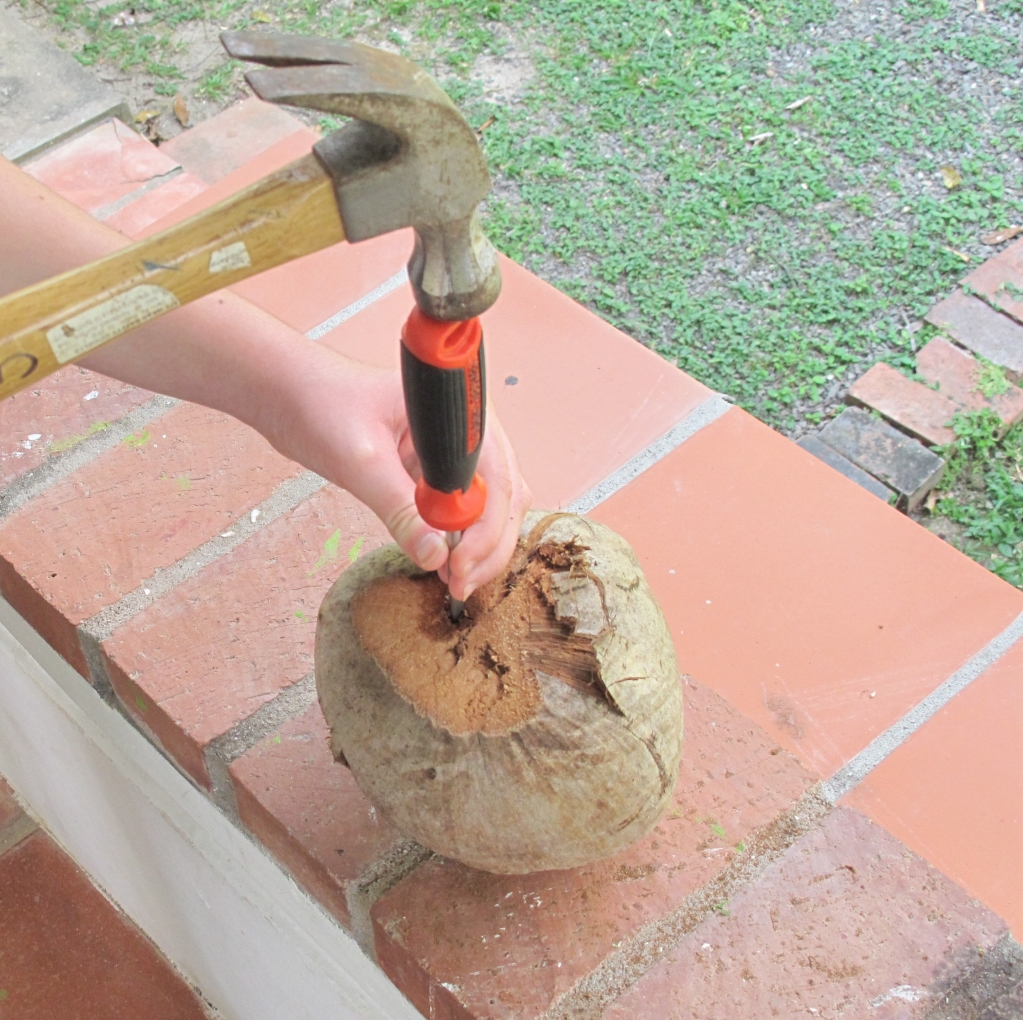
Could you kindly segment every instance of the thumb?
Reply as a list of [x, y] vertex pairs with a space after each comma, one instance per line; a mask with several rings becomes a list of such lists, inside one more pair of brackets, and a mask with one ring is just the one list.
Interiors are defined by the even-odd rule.
[[393, 447], [388, 453], [376, 459], [371, 470], [361, 474], [359, 486], [349, 489], [379, 517], [402, 550], [423, 570], [432, 571], [440, 569], [447, 561], [449, 552], [445, 537], [426, 523], [419, 514], [415, 501], [415, 485], [399, 459]]

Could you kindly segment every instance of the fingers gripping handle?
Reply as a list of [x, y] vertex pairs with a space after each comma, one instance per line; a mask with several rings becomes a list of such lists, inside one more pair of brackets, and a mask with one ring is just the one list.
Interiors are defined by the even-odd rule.
[[485, 369], [481, 326], [478, 318], [446, 323], [428, 317], [416, 307], [402, 330], [401, 360], [405, 401], [413, 442], [424, 474], [416, 489], [416, 503], [422, 517], [432, 527], [448, 532], [465, 530], [482, 515], [487, 492], [483, 481], [475, 472], [485, 428]]

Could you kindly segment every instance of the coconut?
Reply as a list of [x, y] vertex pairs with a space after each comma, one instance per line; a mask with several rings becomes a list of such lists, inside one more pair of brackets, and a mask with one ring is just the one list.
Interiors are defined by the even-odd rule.
[[575, 867], [615, 854], [649, 832], [673, 796], [682, 746], [682, 709], [678, 667], [667, 626], [630, 546], [610, 529], [575, 514], [530, 514], [507, 572], [471, 595], [457, 624], [449, 621], [446, 587], [435, 574], [420, 571], [395, 545], [382, 547], [347, 569], [328, 593], [320, 609], [316, 640], [316, 684], [336, 760], [348, 765], [364, 794], [399, 830], [435, 852], [490, 872], [517, 873]]

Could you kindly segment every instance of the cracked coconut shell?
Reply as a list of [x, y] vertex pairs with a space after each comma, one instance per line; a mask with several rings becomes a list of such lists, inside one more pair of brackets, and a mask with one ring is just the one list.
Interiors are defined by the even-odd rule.
[[349, 765], [364, 794], [400, 831], [434, 851], [488, 872], [517, 873], [575, 867], [615, 854], [650, 831], [673, 795], [682, 746], [682, 707], [678, 668], [666, 624], [629, 545], [611, 530], [575, 514], [530, 514], [508, 572], [472, 595], [458, 624], [448, 619], [446, 588], [436, 575], [422, 572], [394, 545], [380, 548], [345, 571], [322, 602], [316, 638], [316, 680], [336, 759]]

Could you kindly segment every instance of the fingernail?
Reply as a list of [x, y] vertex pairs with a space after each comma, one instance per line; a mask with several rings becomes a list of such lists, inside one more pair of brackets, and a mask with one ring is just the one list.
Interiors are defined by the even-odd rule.
[[419, 566], [425, 569], [429, 569], [431, 565], [439, 566], [447, 556], [447, 547], [445, 542], [437, 533], [430, 533], [421, 538], [415, 548], [415, 558]]

